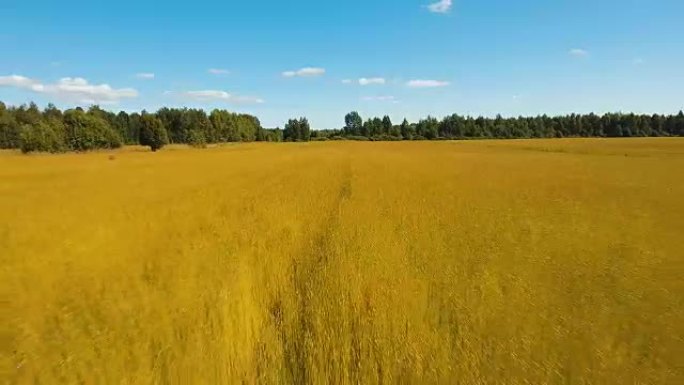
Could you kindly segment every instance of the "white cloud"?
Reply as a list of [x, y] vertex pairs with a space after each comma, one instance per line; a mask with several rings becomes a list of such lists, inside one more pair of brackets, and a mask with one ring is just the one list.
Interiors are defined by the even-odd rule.
[[375, 84], [380, 85], [386, 84], [386, 80], [384, 78], [376, 77], [374, 78], [360, 78], [358, 81], [359, 84], [363, 86]]
[[[213, 101], [221, 101], [229, 103], [244, 104], [259, 104], [264, 103], [263, 99], [254, 97], [234, 95], [224, 91], [218, 90], [200, 90], [196, 91], [186, 91], [179, 94], [193, 100], [204, 102]], [[168, 90], [165, 94], [172, 94]]]
[[88, 103], [101, 103], [105, 104], [118, 102], [121, 98], [134, 98], [138, 96], [138, 92], [134, 89], [130, 88], [114, 89], [107, 84], [95, 85], [89, 84], [88, 81], [82, 78], [71, 78], [67, 77], [59, 80], [56, 84], [46, 85], [44, 87], [46, 93], [50, 93], [67, 98], [71, 98]]
[[341, 81], [343, 82], [341, 83], [346, 84], [351, 84], [353, 81], [350, 79], [345, 79]]
[[139, 79], [150, 80], [155, 78], [155, 74], [153, 73], [138, 73], [134, 76]]
[[8, 76], [0, 76], [0, 86], [14, 87], [18, 88], [33, 89], [34, 86], [39, 86], [40, 84], [36, 81], [32, 79], [23, 76], [17, 75], [10, 75]]
[[12, 75], [8, 76], [0, 76], [0, 86], [5, 86], [26, 89], [34, 92], [47, 94], [63, 99], [82, 103], [95, 104], [114, 104], [125, 98], [134, 98], [138, 96], [138, 92], [134, 89], [128, 88], [115, 89], [107, 84], [103, 84], [97, 85], [91, 84], [85, 79], [78, 77], [74, 78], [66, 77], [53, 84], [43, 84], [37, 80], [18, 75]]
[[282, 76], [287, 77], [309, 77], [322, 76], [327, 71], [323, 68], [311, 67], [306, 67], [298, 70], [288, 71], [282, 72]]
[[396, 98], [393, 96], [367, 96], [360, 98], [364, 101], [376, 101], [397, 102]]
[[570, 55], [576, 57], [585, 57], [589, 55], [589, 52], [583, 49], [578, 48], [574, 48], [569, 51], [569, 53]]
[[441, 0], [439, 1], [431, 4], [427, 6], [430, 12], [437, 13], [448, 13], [450, 10], [452, 6], [452, 0]]
[[211, 68], [209, 70], [208, 68], [208, 73], [215, 75], [226, 75], [230, 73], [231, 72], [225, 69]]
[[406, 83], [407, 86], [411, 88], [425, 88], [444, 87], [450, 85], [450, 82], [446, 81], [432, 80], [423, 80], [420, 79], [416, 80], [411, 80]]

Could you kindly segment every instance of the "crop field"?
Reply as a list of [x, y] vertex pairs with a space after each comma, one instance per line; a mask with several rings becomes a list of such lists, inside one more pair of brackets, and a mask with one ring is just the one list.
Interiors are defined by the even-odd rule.
[[205, 149], [169, 147], [155, 154], [138, 147], [84, 154], [24, 155], [0, 151], [0, 301], [3, 307], [0, 337], [3, 384], [517, 384], [682, 384], [684, 375], [684, 139], [584, 139], [436, 142], [332, 142], [228, 145]]

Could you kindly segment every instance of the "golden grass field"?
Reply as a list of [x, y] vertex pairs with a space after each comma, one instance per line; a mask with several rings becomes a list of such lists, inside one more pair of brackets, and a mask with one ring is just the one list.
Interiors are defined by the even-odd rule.
[[381, 143], [345, 142], [229, 145], [203, 150], [169, 147], [155, 154], [136, 147], [113, 152], [27, 156], [14, 152], [0, 152], [0, 238], [2, 318], [2, 383], [9, 384], [471, 384], [683, 384], [684, 372], [684, 139], [598, 139]]

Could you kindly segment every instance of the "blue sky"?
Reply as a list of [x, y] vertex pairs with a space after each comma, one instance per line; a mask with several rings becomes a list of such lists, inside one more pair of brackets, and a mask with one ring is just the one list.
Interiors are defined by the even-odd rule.
[[3, 0], [0, 5], [0, 100], [10, 104], [53, 102], [61, 108], [96, 103], [113, 110], [155, 110], [161, 106], [216, 107], [258, 115], [265, 127], [281, 126], [290, 117], [307, 116], [315, 129], [342, 127], [345, 112], [357, 109], [364, 117], [388, 114], [396, 121], [406, 117], [413, 122], [428, 115], [441, 117], [448, 114], [495, 115], [620, 111], [674, 113], [684, 106], [684, 0], [474, 0], [282, 1], [235, 1], [151, 2], [126, 0], [102, 2], [85, 1]]

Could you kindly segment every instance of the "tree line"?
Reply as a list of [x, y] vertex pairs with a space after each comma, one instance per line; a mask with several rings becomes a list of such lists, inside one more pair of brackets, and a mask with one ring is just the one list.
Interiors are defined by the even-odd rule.
[[263, 128], [255, 116], [216, 109], [207, 114], [204, 110], [183, 108], [162, 108], [155, 112], [128, 113], [123, 111], [115, 113], [93, 106], [85, 110], [79, 107], [62, 111], [51, 104], [41, 111], [35, 103], [10, 108], [0, 101], [0, 149], [20, 149], [24, 152], [57, 152], [115, 148], [135, 144], [149, 146], [154, 152], [169, 143], [183, 143], [198, 147], [220, 142], [342, 140], [432, 140], [447, 139], [605, 137], [684, 136], [684, 114], [681, 110], [677, 115], [608, 113], [602, 115], [590, 114], [575, 114], [551, 117], [547, 116], [505, 118], [499, 115], [494, 118], [451, 115], [439, 120], [431, 116], [411, 124], [405, 119], [396, 126], [388, 116], [364, 119], [356, 112], [349, 112], [344, 119], [344, 126], [339, 129], [312, 130], [306, 117], [288, 120], [283, 130]]
[[149, 146], [155, 151], [170, 143], [182, 143], [200, 147], [213, 143], [239, 141], [283, 141], [281, 129], [264, 129], [256, 116], [234, 113], [224, 110], [216, 109], [207, 114], [204, 110], [183, 108], [162, 108], [156, 112], [127, 113], [123, 111], [116, 113], [104, 110], [98, 106], [93, 106], [85, 110], [79, 107], [62, 111], [51, 104], [42, 110], [34, 103], [10, 108], [0, 101], [0, 149], [20, 149], [24, 152], [49, 152], [82, 151], [117, 148], [123, 145], [142, 145]]
[[364, 121], [357, 112], [351, 112], [345, 116], [343, 129], [312, 131], [312, 140], [341, 139], [372, 140], [406, 140], [477, 139], [551, 138], [574, 137], [639, 137], [684, 136], [684, 114], [681, 110], [677, 115], [608, 113], [602, 115], [592, 114], [574, 114], [552, 117], [545, 115], [533, 117], [517, 117], [505, 118], [499, 115], [494, 118], [463, 116], [454, 114], [439, 120], [433, 117], [428, 117], [416, 123], [409, 123], [405, 118], [400, 125], [393, 124], [389, 116], [371, 118]]

